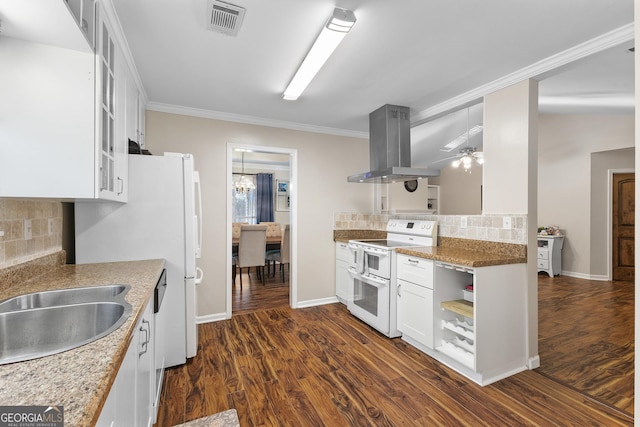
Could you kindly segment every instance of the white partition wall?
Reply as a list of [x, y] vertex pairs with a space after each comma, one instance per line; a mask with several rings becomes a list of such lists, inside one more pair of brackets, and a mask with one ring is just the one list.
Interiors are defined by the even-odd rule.
[[[483, 214], [527, 214], [527, 252], [535, 255], [537, 248], [537, 156], [538, 82], [534, 80], [526, 80], [488, 95], [484, 98], [484, 130], [483, 149], [485, 160], [483, 171]], [[537, 311], [538, 297], [536, 256], [529, 256], [527, 268], [527, 290], [528, 346], [529, 368], [533, 369], [539, 366], [538, 348], [538, 318]]]

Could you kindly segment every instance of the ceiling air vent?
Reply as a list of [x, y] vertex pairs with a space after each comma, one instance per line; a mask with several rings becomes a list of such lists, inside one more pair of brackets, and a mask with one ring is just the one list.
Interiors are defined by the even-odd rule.
[[207, 29], [232, 36], [236, 36], [242, 24], [245, 12], [245, 9], [239, 6], [217, 0], [208, 0], [207, 16], [208, 15]]

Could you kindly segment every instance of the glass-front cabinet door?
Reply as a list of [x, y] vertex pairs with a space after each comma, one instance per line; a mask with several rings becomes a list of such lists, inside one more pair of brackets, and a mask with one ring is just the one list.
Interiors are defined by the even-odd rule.
[[113, 37], [113, 32], [108, 22], [104, 18], [102, 11], [98, 5], [96, 69], [98, 75], [97, 102], [97, 115], [96, 120], [98, 124], [96, 127], [99, 151], [98, 168], [99, 197], [101, 198], [124, 201], [124, 173], [122, 173], [122, 167], [126, 168], [126, 155], [122, 138], [118, 134], [117, 128], [118, 124], [117, 111], [125, 100], [117, 90], [118, 86], [118, 61], [122, 59]]
[[99, 56], [101, 79], [100, 102], [99, 101], [100, 111], [101, 133], [100, 142], [101, 151], [100, 156], [100, 192], [104, 191], [113, 192], [115, 187], [114, 172], [115, 149], [115, 45], [110, 36], [110, 29], [105, 21], [101, 21], [99, 39]]

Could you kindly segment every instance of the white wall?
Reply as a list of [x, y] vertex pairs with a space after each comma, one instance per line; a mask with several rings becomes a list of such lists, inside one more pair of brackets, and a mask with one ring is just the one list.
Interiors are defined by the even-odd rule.
[[333, 234], [334, 212], [370, 211], [373, 205], [373, 191], [370, 185], [347, 183], [347, 176], [369, 168], [369, 152], [368, 141], [364, 139], [336, 136], [251, 125], [151, 111], [146, 112], [146, 140], [148, 149], [156, 155], [168, 151], [193, 153], [195, 164], [201, 175], [203, 194], [204, 233], [203, 254], [198, 264], [204, 271], [205, 279], [198, 289], [198, 317], [218, 315], [225, 313], [226, 287], [226, 208], [227, 182], [226, 155], [228, 142], [286, 148], [298, 150], [298, 300], [304, 302], [335, 296], [335, 264]]
[[418, 188], [413, 192], [408, 192], [404, 186], [404, 182], [399, 182], [387, 184], [382, 184], [388, 186], [388, 206], [390, 211], [426, 211], [427, 207], [427, 196], [428, 180], [424, 179], [420, 179], [418, 182]]
[[[634, 358], [635, 359], [634, 366], [634, 396], [640, 396], [640, 346], [635, 345]], [[640, 56], [635, 55], [634, 61], [635, 69], [635, 99], [640, 99]], [[634, 146], [636, 141], [640, 139], [640, 109], [636, 108], [634, 119], [635, 128], [634, 137]], [[635, 310], [635, 324], [634, 342], [640, 342], [640, 310]], [[640, 307], [640, 293], [638, 290], [640, 283], [640, 275], [636, 274], [634, 283], [636, 291], [634, 301], [636, 307]], [[640, 239], [635, 238], [635, 265], [640, 265]], [[640, 0], [634, 0], [634, 22], [640, 22]], [[635, 150], [635, 162], [636, 170], [640, 170], [640, 150]], [[638, 414], [640, 410], [640, 399], [635, 398], [634, 401], [634, 414]], [[640, 41], [640, 25], [635, 25], [635, 39]], [[640, 224], [640, 209], [635, 209], [635, 223]], [[635, 196], [636, 200], [640, 199], [640, 186], [636, 186], [636, 192]]]
[[[539, 119], [538, 214], [538, 225], [558, 225], [566, 235], [563, 248], [563, 270], [569, 274], [581, 277], [590, 277], [592, 270], [591, 249], [592, 227], [606, 227], [605, 223], [592, 224], [592, 188], [591, 155], [595, 152], [634, 147], [634, 116], [618, 115], [540, 115]], [[602, 274], [599, 267], [594, 273]]]
[[482, 182], [483, 166], [475, 164], [471, 167], [471, 172], [465, 172], [462, 167], [455, 168], [448, 164], [440, 170], [441, 174], [439, 177], [429, 178], [429, 184], [440, 185], [440, 208], [439, 213], [442, 215], [478, 215], [482, 214]]

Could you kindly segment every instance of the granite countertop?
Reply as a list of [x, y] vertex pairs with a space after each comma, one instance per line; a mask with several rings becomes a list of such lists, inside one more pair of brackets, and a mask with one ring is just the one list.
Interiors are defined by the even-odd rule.
[[395, 248], [397, 253], [453, 264], [471, 267], [481, 267], [510, 264], [522, 263], [526, 263], [526, 256], [512, 255], [482, 251], [446, 246], [434, 246], [431, 247]]
[[337, 242], [348, 243], [349, 240], [356, 239], [360, 240], [365, 239], [387, 239], [387, 234], [386, 230], [377, 230], [355, 229], [341, 229], [339, 230], [334, 230], [334, 241]]
[[45, 274], [24, 282], [0, 289], [0, 300], [22, 294], [38, 291], [113, 284], [130, 284], [131, 288], [124, 298], [132, 305], [132, 313], [123, 325], [110, 334], [96, 341], [65, 352], [32, 360], [0, 366], [0, 402], [4, 405], [14, 406], [31, 405], [62, 405], [64, 409], [65, 426], [87, 426], [95, 424], [128, 348], [134, 328], [147, 303], [153, 296], [153, 290], [164, 266], [164, 260], [147, 260], [142, 261], [60, 266]]

